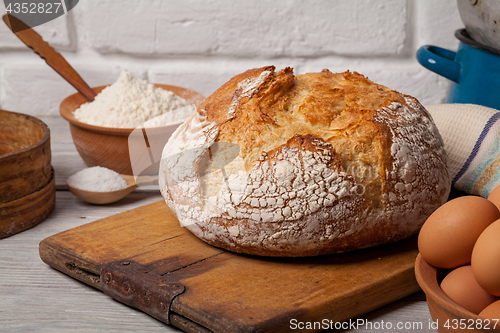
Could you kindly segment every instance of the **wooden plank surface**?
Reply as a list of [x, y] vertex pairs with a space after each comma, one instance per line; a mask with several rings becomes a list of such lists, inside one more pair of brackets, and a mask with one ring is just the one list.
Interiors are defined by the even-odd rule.
[[[84, 203], [65, 190], [66, 178], [75, 172], [86, 167], [73, 146], [67, 123], [60, 117], [42, 117], [51, 130], [53, 164], [56, 174], [57, 195], [55, 209], [47, 219], [35, 227], [16, 235], [0, 240], [0, 332], [168, 332], [180, 332], [176, 329], [168, 326], [145, 314], [118, 303], [99, 291], [61, 273], [51, 268], [42, 262], [38, 253], [39, 242], [56, 233], [160, 200], [161, 196], [154, 190], [138, 189], [122, 201], [106, 206], [97, 206]], [[423, 293], [419, 292], [357, 318], [368, 321], [368, 325], [335, 330], [335, 332], [438, 332], [428, 327], [431, 319]], [[412, 326], [413, 328], [397, 329], [398, 325]], [[383, 326], [393, 328], [384, 330], [379, 327]]]

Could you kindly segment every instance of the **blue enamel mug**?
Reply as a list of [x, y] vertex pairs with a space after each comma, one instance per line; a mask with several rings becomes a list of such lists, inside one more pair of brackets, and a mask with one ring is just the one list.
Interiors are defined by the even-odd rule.
[[422, 46], [417, 52], [416, 57], [419, 63], [426, 68], [452, 81], [448, 95], [447, 103], [465, 103], [476, 104], [498, 109], [500, 109], [500, 51], [478, 43], [471, 39], [464, 28], [455, 32], [455, 36], [460, 42], [457, 52], [435, 46], [429, 45]]

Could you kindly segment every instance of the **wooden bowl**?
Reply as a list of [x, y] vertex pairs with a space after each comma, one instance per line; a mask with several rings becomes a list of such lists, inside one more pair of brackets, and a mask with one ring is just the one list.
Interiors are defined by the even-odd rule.
[[[96, 126], [80, 122], [74, 117], [73, 112], [81, 105], [88, 101], [78, 92], [64, 99], [60, 105], [60, 113], [70, 124], [70, 129], [73, 140], [77, 150], [84, 161], [89, 167], [96, 166], [102, 166], [122, 174], [132, 175], [133, 171], [130, 159], [128, 139], [134, 128], [115, 128]], [[196, 105], [197, 105], [205, 98], [201, 94], [185, 88], [169, 85], [155, 84], [155, 86], [168, 90]], [[101, 86], [93, 88], [96, 93], [98, 93], [107, 86]], [[159, 127], [153, 130], [161, 134], [163, 128]], [[166, 132], [172, 132], [169, 128]]]
[[415, 274], [418, 283], [426, 295], [429, 310], [434, 322], [437, 322], [438, 332], [466, 332], [470, 333], [479, 332], [500, 332], [500, 323], [490, 322], [483, 318], [465, 309], [454, 302], [443, 292], [439, 285], [443, 279], [450, 270], [437, 268], [429, 264], [418, 254], [415, 264]]
[[52, 211], [55, 205], [55, 196], [56, 192], [55, 187], [55, 179], [53, 170], [51, 170], [51, 177], [49, 181], [44, 187], [39, 190], [19, 199], [5, 203], [0, 204], [0, 239], [13, 235], [36, 225], [45, 219]]
[[0, 110], [0, 239], [27, 229], [39, 223], [53, 210], [55, 201], [55, 191], [54, 174], [51, 164], [50, 131], [46, 124], [34, 117], [23, 114]]
[[12, 112], [0, 110], [0, 204], [10, 202], [26, 196], [41, 189], [47, 185], [52, 176], [50, 138], [50, 131], [46, 124], [34, 117], [28, 115]]

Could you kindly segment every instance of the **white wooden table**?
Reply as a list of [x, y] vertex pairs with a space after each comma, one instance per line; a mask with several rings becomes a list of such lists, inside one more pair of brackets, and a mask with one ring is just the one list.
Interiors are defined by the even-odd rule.
[[[99, 291], [61, 273], [51, 268], [40, 260], [38, 250], [39, 242], [45, 238], [62, 231], [109, 216], [163, 199], [157, 190], [139, 188], [123, 200], [113, 204], [102, 206], [88, 204], [78, 199], [69, 192], [66, 185], [67, 177], [86, 167], [73, 145], [68, 124], [59, 116], [41, 118], [51, 129], [52, 161], [56, 177], [56, 203], [54, 211], [38, 225], [28, 230], [4, 239], [0, 239], [0, 332], [161, 332], [180, 332], [176, 328], [168, 326], [143, 313], [115, 301]], [[340, 329], [334, 331], [345, 332], [438, 332], [428, 327], [432, 322], [423, 293], [419, 292], [354, 320], [363, 319], [369, 322], [354, 329]], [[301, 332], [297, 328], [291, 331]]]

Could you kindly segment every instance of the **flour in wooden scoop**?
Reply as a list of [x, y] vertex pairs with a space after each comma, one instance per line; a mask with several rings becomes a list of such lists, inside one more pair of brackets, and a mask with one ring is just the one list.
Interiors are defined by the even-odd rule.
[[81, 190], [96, 192], [106, 192], [119, 190], [124, 188], [128, 185], [126, 180], [120, 176], [117, 172], [104, 167], [95, 166], [81, 170], [69, 177], [67, 183], [72, 186]]

